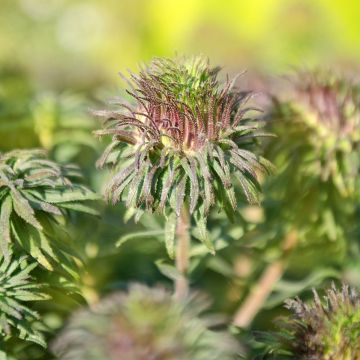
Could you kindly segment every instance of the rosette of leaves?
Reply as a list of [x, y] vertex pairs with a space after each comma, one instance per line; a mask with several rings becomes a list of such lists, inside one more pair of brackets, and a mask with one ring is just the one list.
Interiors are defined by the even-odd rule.
[[234, 183], [238, 181], [241, 192], [249, 202], [258, 202], [259, 178], [271, 168], [269, 162], [252, 152], [250, 148], [262, 134], [258, 131], [262, 124], [251, 115], [252, 107], [246, 105], [252, 94], [247, 92], [240, 92], [234, 88], [234, 81], [228, 81], [222, 86], [218, 85], [217, 77], [219, 69], [210, 67], [208, 61], [202, 58], [186, 59], [156, 59], [138, 75], [131, 74], [132, 90], [126, 91], [133, 97], [134, 105], [119, 103], [120, 110], [95, 111], [95, 114], [104, 119], [104, 129], [94, 132], [99, 136], [112, 136], [112, 140], [98, 162], [98, 166], [113, 165], [117, 170], [106, 186], [106, 197], [114, 203], [124, 199], [126, 206], [136, 213], [135, 218], [139, 218], [144, 211], [160, 211], [166, 216], [167, 247], [169, 254], [173, 256], [176, 224], [184, 207], [197, 227], [197, 237], [205, 243], [211, 251], [215, 250], [208, 239], [206, 231], [206, 220], [211, 208], [215, 206], [225, 211], [231, 219], [237, 207]]
[[171, 294], [161, 288], [149, 288], [139, 285], [132, 285], [127, 293], [116, 293], [105, 298], [90, 309], [81, 310], [73, 315], [52, 346], [53, 351], [61, 360], [113, 360], [120, 358], [124, 360], [143, 359], [174, 360], [190, 359], [197, 360], [234, 359], [238, 351], [237, 343], [225, 332], [214, 331], [210, 329], [211, 322], [205, 318], [199, 316], [207, 307], [206, 301], [199, 297], [190, 297], [181, 302], [174, 300]]
[[61, 166], [54, 162], [47, 159], [45, 151], [39, 150], [16, 150], [6, 153], [0, 154], [0, 221], [1, 225], [0, 242], [0, 250], [3, 256], [8, 259], [12, 250], [16, 251], [20, 249], [30, 255], [48, 270], [53, 270], [56, 264], [69, 272], [74, 265], [72, 258], [75, 254], [68, 235], [65, 230], [64, 225], [69, 210], [93, 214], [97, 213], [90, 205], [88, 201], [98, 199], [97, 195], [79, 182], [81, 177], [78, 167], [71, 165]]
[[315, 290], [314, 293], [314, 299], [311, 303], [307, 304], [298, 299], [290, 300], [286, 301], [286, 307], [292, 311], [292, 317], [282, 319], [278, 321], [279, 332], [271, 334], [261, 334], [260, 337], [268, 345], [267, 355], [263, 358], [290, 359], [302, 359], [347, 360], [360, 358], [360, 297], [356, 290], [344, 284], [340, 291], [334, 285], [327, 291], [322, 301]]
[[[45, 286], [33, 280], [30, 274], [37, 264], [28, 262], [27, 257], [23, 256], [17, 259], [13, 258], [0, 258], [0, 345], [11, 338], [15, 337], [38, 344], [44, 347], [46, 346], [44, 338], [39, 328], [40, 318], [39, 314], [26, 305], [27, 302], [47, 300], [49, 298], [47, 294], [43, 292]], [[0, 347], [0, 356], [2, 349], [4, 349]]]

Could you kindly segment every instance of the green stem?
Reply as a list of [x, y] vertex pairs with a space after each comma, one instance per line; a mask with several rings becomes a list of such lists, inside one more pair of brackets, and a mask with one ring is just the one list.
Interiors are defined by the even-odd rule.
[[189, 286], [188, 281], [187, 274], [189, 263], [189, 257], [190, 239], [189, 228], [190, 222], [188, 210], [184, 207], [181, 212], [178, 222], [177, 227], [177, 238], [176, 261], [176, 267], [178, 271], [179, 275], [175, 282], [175, 297], [178, 299], [183, 299], [188, 295], [189, 291]]

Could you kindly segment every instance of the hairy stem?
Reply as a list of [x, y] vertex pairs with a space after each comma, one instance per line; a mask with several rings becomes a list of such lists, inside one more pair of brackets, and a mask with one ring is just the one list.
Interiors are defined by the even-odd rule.
[[177, 299], [181, 299], [185, 298], [188, 294], [189, 290], [189, 286], [187, 276], [187, 272], [189, 264], [189, 253], [190, 243], [189, 224], [190, 220], [188, 211], [186, 207], [184, 207], [181, 212], [180, 216], [178, 220], [177, 229], [177, 238], [176, 261], [176, 267], [178, 271], [179, 275], [175, 282], [175, 296]]
[[276, 283], [282, 276], [285, 270], [288, 256], [296, 245], [297, 241], [297, 235], [295, 231], [291, 231], [285, 238], [283, 244], [283, 256], [279, 259], [268, 265], [262, 274], [256, 285], [252, 289], [250, 293], [235, 314], [233, 322], [236, 326], [245, 328], [249, 326], [257, 314], [262, 308], [268, 297], [271, 293]]

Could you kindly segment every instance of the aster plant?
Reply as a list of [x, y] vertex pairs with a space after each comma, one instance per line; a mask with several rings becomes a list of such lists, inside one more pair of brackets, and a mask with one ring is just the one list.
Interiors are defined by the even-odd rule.
[[314, 291], [314, 299], [311, 303], [307, 304], [298, 298], [286, 301], [286, 308], [292, 312], [292, 316], [288, 318], [283, 318], [278, 321], [279, 331], [273, 334], [263, 334], [268, 344], [267, 355], [263, 358], [270, 359], [304, 359], [313, 360], [317, 359], [332, 360], [354, 360], [360, 358], [360, 297], [357, 291], [344, 284], [340, 291], [334, 285], [326, 291], [326, 295], [321, 299], [316, 291]]
[[89, 205], [89, 201], [97, 199], [97, 195], [79, 182], [81, 177], [78, 167], [71, 165], [62, 166], [48, 159], [45, 152], [41, 150], [15, 150], [7, 153], [0, 154], [0, 221], [1, 225], [0, 242], [0, 254], [8, 261], [11, 252], [23, 251], [28, 254], [46, 269], [52, 271], [56, 268], [65, 270], [67, 273], [74, 274], [74, 262], [73, 258], [76, 254], [73, 249], [68, 235], [65, 230], [65, 222], [70, 210], [96, 214], [95, 210]]
[[[272, 259], [259, 279], [259, 283], [266, 282], [266, 286], [257, 286], [244, 302], [236, 317], [236, 323], [241, 326], [248, 326], [274, 288], [275, 283], [281, 278], [291, 258], [291, 267], [303, 264], [304, 255], [308, 264], [318, 265], [319, 250], [325, 265], [341, 264], [355, 237], [352, 232], [356, 203], [359, 199], [360, 147], [360, 88], [358, 83], [335, 71], [315, 70], [311, 71], [307, 70], [289, 76], [285, 91], [280, 91], [271, 97], [272, 101], [267, 113], [267, 130], [278, 136], [274, 140], [270, 139], [265, 147], [267, 156], [278, 169], [277, 174], [264, 185], [264, 205], [265, 221], [259, 225], [253, 239], [259, 235], [266, 251], [276, 251], [278, 255], [275, 260], [272, 252]], [[259, 306], [253, 306], [256, 300]]]
[[178, 301], [173, 298], [170, 293], [161, 288], [150, 288], [140, 285], [132, 285], [127, 293], [119, 292], [108, 296], [90, 309], [82, 309], [73, 315], [52, 346], [53, 352], [61, 360], [110, 360], [121, 359], [125, 360], [142, 359], [175, 360], [191, 360], [234, 359], [239, 350], [235, 341], [225, 332], [211, 330], [211, 321], [201, 314], [206, 310], [208, 305], [204, 298], [197, 296], [192, 296], [183, 301]]
[[226, 81], [224, 85], [220, 85], [218, 79], [219, 68], [212, 68], [206, 58], [156, 59], [138, 75], [132, 74], [130, 80], [131, 90], [127, 91], [134, 101], [134, 106], [118, 101], [119, 110], [95, 111], [95, 114], [103, 119], [103, 129], [96, 131], [97, 136], [112, 136], [111, 141], [98, 162], [98, 166], [111, 165], [117, 169], [105, 188], [106, 197], [114, 203], [124, 200], [128, 208], [133, 210], [137, 219], [146, 211], [162, 213], [166, 217], [165, 234], [165, 242], [170, 258], [176, 255], [178, 270], [183, 278], [187, 269], [189, 238], [188, 229], [193, 223], [196, 228], [196, 236], [214, 253], [214, 247], [207, 236], [206, 223], [209, 212], [213, 207], [223, 209], [231, 219], [237, 207], [237, 198], [235, 192], [234, 181], [239, 182], [241, 191], [249, 203], [257, 202], [259, 193], [259, 178], [271, 168], [268, 161], [252, 152], [250, 148], [263, 133], [259, 132], [261, 124], [253, 115], [251, 106], [246, 105], [252, 94], [248, 92], [241, 92], [234, 87], [235, 79]]
[[[290, 90], [287, 94], [281, 93], [275, 97], [270, 114], [269, 128], [278, 136], [278, 141], [270, 142], [266, 152], [279, 169], [279, 175], [271, 180], [267, 189], [271, 202], [264, 202], [268, 224], [278, 224], [281, 218], [281, 230], [284, 235], [289, 228], [297, 233], [298, 244], [306, 248], [319, 243], [327, 242], [339, 260], [344, 255], [352, 237], [351, 232], [354, 210], [359, 197], [360, 152], [360, 91], [359, 84], [345, 76], [333, 71], [315, 70], [313, 71], [302, 71], [290, 78]], [[273, 209], [267, 206], [272, 203]]]

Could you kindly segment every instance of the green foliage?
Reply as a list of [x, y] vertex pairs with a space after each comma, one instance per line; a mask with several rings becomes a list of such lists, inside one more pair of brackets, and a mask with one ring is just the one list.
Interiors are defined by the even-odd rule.
[[71, 247], [71, 244], [63, 226], [64, 216], [70, 210], [84, 212], [92, 214], [96, 213], [94, 209], [88, 205], [88, 201], [97, 199], [97, 195], [79, 183], [80, 173], [78, 167], [70, 165], [61, 166], [47, 159], [45, 153], [40, 150], [16, 150], [0, 155], [0, 219], [1, 223], [0, 246], [2, 255], [8, 260], [11, 250], [20, 248], [29, 254], [48, 270], [53, 270], [55, 264], [70, 272], [73, 265], [72, 258], [75, 254]]
[[350, 289], [349, 286], [343, 285], [342, 290], [337, 290], [334, 286], [326, 291], [326, 295], [322, 302], [315, 290], [313, 303], [306, 304], [299, 299], [291, 300], [287, 301], [286, 306], [293, 313], [291, 318], [279, 320], [278, 324], [279, 330], [276, 334], [264, 334], [263, 338], [268, 344], [267, 358], [305, 359], [344, 360], [356, 359], [360, 357], [360, 296], [354, 289]]
[[2, 139], [0, 146], [0, 151], [11, 150], [15, 148], [25, 148], [40, 147], [46, 149], [49, 153], [50, 157], [62, 163], [80, 159], [84, 163], [92, 163], [97, 155], [99, 145], [90, 132], [95, 129], [96, 121], [87, 115], [87, 102], [82, 94], [69, 92], [57, 93], [50, 91], [36, 91], [26, 73], [23, 69], [14, 65], [0, 67], [0, 135]]
[[6, 340], [12, 337], [17, 337], [24, 340], [36, 343], [44, 347], [46, 346], [44, 337], [38, 328], [37, 324], [41, 319], [39, 314], [25, 305], [25, 302], [41, 301], [50, 298], [47, 294], [43, 292], [44, 285], [37, 282], [31, 277], [30, 272], [38, 265], [35, 263], [28, 263], [27, 258], [24, 256], [17, 258], [0, 259], [0, 345], [1, 339]]
[[[184, 60], [179, 62], [168, 60], [156, 60], [138, 75], [131, 75], [135, 88], [128, 93], [136, 100], [136, 105], [132, 107], [122, 103], [119, 111], [95, 111], [94, 113], [104, 119], [104, 129], [94, 132], [99, 136], [112, 135], [112, 140], [97, 163], [101, 167], [106, 164], [115, 166], [116, 172], [106, 186], [106, 197], [114, 203], [124, 199], [128, 208], [135, 209], [137, 219], [146, 211], [161, 211], [170, 222], [174, 223], [174, 216], [179, 217], [183, 205], [187, 207], [197, 228], [199, 237], [213, 252], [213, 248], [207, 240], [206, 219], [210, 210], [215, 205], [224, 210], [232, 218], [237, 208], [237, 201], [234, 187], [235, 179], [239, 183], [241, 191], [249, 202], [258, 202], [259, 178], [272, 167], [268, 161], [252, 152], [248, 149], [258, 137], [268, 135], [257, 131], [261, 124], [249, 114], [253, 108], [244, 106], [251, 97], [251, 93], [238, 91], [233, 87], [234, 82], [227, 81], [223, 88], [219, 86], [216, 79], [218, 68], [210, 68], [206, 60], [201, 58], [188, 63]], [[168, 245], [173, 236], [167, 231]], [[176, 229], [170, 223], [167, 229]]]
[[31, 117], [34, 123], [34, 129], [39, 141], [40, 145], [52, 153], [54, 158], [62, 162], [67, 162], [79, 156], [79, 154], [87, 148], [89, 153], [97, 151], [97, 143], [90, 132], [95, 128], [94, 120], [88, 117], [86, 113], [86, 108], [84, 99], [79, 95], [67, 93], [59, 95], [51, 93], [45, 93], [32, 98], [30, 103]]
[[209, 307], [207, 303], [203, 298], [197, 296], [189, 298], [182, 302], [176, 302], [168, 292], [160, 288], [151, 289], [140, 285], [132, 285], [127, 293], [116, 293], [107, 297], [90, 309], [81, 310], [72, 317], [67, 325], [53, 345], [53, 350], [56, 355], [63, 360], [114, 360], [120, 358], [124, 360], [143, 359], [176, 360], [197, 360], [234, 359], [238, 350], [236, 343], [230, 336], [222, 332], [210, 330], [211, 323], [208, 319], [198, 316]]

